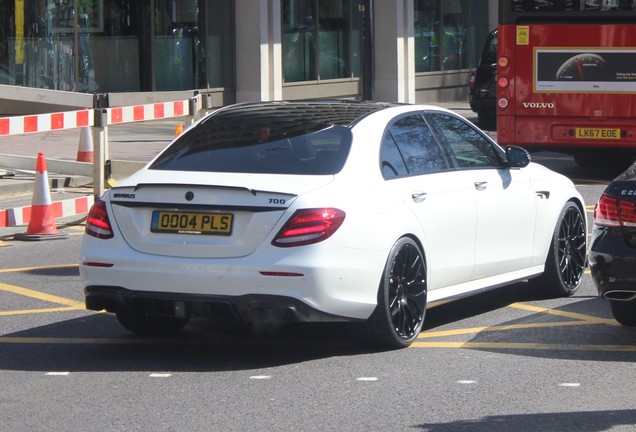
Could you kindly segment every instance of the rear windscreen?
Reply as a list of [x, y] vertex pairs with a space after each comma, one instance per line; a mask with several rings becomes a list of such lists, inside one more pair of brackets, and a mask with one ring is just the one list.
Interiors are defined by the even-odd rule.
[[235, 124], [211, 121], [198, 124], [175, 141], [154, 161], [150, 168], [156, 170], [282, 174], [317, 175], [335, 174], [342, 169], [351, 145], [351, 131], [343, 126], [305, 125], [294, 124], [291, 128], [289, 123], [274, 125], [276, 126]]

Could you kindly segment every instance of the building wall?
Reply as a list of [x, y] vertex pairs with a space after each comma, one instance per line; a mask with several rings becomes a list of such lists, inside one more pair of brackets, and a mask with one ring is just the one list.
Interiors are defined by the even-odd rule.
[[[192, 44], [200, 42], [207, 57], [192, 66], [198, 69], [199, 76], [192, 82], [207, 83], [207, 86], [172, 83], [186, 87], [160, 89], [154, 80], [171, 78], [167, 68], [173, 67], [174, 61], [166, 61], [163, 47], [173, 49], [177, 44], [170, 42], [176, 30], [162, 32], [157, 29], [158, 22], [144, 18], [146, 4], [164, 7], [165, 15], [173, 14], [172, 21], [181, 16], [179, 26], [190, 25], [170, 0], [138, 0], [133, 3], [137, 9], [132, 19], [136, 26], [117, 30], [111, 38], [106, 32], [113, 21], [104, 9], [103, 22], [95, 21], [102, 27], [84, 37], [96, 47], [134, 44], [140, 48], [139, 64], [126, 66], [125, 73], [135, 75], [134, 82], [124, 82], [120, 79], [107, 81], [112, 85], [122, 82], [122, 89], [107, 90], [110, 105], [164, 101], [177, 94], [199, 91], [212, 93], [215, 105], [262, 100], [332, 98], [345, 99], [362, 99], [366, 89], [374, 100], [414, 103], [467, 100], [467, 77], [478, 56], [486, 33], [496, 25], [497, 0], [363, 0], [350, 3], [354, 14], [362, 6], [373, 24], [363, 36], [371, 39], [370, 70], [360, 70], [363, 63], [350, 65], [349, 75], [334, 79], [323, 79], [319, 76], [312, 80], [285, 82], [285, 67], [283, 10], [292, 0], [205, 0], [189, 0], [190, 10], [200, 10], [199, 31], [206, 32], [186, 41]], [[0, 36], [0, 67], [10, 72], [0, 78], [0, 115], [50, 111], [51, 107], [73, 109], [86, 107], [84, 99], [80, 107], [62, 91], [57, 101], [54, 92], [47, 92], [46, 104], [37, 107], [37, 96], [26, 96], [31, 93], [22, 80], [27, 76], [37, 76], [38, 72], [26, 63], [17, 63], [19, 57], [28, 58], [29, 44], [55, 42], [65, 50], [73, 43], [73, 36], [55, 33], [25, 34], [17, 41], [16, 20], [20, 14], [6, 4], [13, 4], [4, 0], [0, 23], [6, 30]], [[488, 6], [471, 17], [466, 26], [470, 46], [465, 47], [463, 69], [421, 71], [415, 57], [418, 42], [415, 25], [424, 6], [448, 11], [460, 4], [465, 8], [480, 2]], [[98, 50], [86, 64], [98, 69], [107, 67], [123, 74], [124, 65], [110, 60]], [[83, 71], [89, 79], [87, 87], [79, 88], [79, 92], [102, 93], [90, 79], [104, 74], [105, 70]], [[214, 14], [218, 4], [227, 18], [232, 8], [233, 27]], [[354, 56], [364, 55], [364, 49], [353, 40], [351, 49], [359, 49]], [[30, 10], [31, 18], [22, 16], [22, 20], [37, 20], [37, 10]], [[72, 91], [72, 84], [66, 80], [63, 89]], [[83, 64], [75, 64], [75, 73], [82, 72]], [[43, 87], [39, 88], [62, 89], [54, 83]], [[12, 92], [11, 87], [18, 85], [24, 91]], [[104, 0], [105, 8], [116, 0]], [[360, 29], [356, 28], [351, 37], [356, 38]], [[190, 49], [192, 56], [200, 55]], [[439, 18], [441, 30], [443, 16]], [[231, 32], [231, 41], [226, 35]]]

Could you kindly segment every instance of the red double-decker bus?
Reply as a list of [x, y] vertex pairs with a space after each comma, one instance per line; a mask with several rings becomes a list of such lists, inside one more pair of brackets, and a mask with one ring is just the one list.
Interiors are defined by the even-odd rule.
[[521, 0], [500, 0], [499, 9], [497, 76], [497, 124], [498, 140], [501, 145], [515, 144], [526, 148], [530, 151], [551, 150], [572, 154], [578, 164], [588, 166], [612, 162], [625, 163], [636, 155], [636, 0], [565, 0], [543, 1]]

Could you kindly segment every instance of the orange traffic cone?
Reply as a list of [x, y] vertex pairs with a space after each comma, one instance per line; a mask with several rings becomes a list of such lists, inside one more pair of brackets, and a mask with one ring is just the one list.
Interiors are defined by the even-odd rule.
[[18, 234], [14, 237], [19, 240], [36, 240], [57, 239], [66, 238], [66, 234], [60, 233], [55, 226], [53, 208], [49, 188], [47, 169], [44, 155], [41, 151], [37, 157], [34, 189], [29, 222], [26, 233]]
[[83, 127], [81, 129], [79, 146], [76, 161], [79, 162], [86, 162], [93, 163], [93, 144], [91, 131], [89, 127]]
[[175, 136], [179, 136], [183, 131], [183, 124], [177, 124], [177, 125], [175, 129]]

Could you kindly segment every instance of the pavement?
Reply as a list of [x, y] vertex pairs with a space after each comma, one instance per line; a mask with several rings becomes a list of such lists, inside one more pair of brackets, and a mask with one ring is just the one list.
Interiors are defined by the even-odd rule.
[[[1, 165], [1, 155], [27, 156], [35, 158], [39, 152], [43, 153], [47, 161], [52, 159], [70, 161], [76, 161], [79, 148], [80, 136], [80, 129], [65, 130], [0, 137], [0, 240], [10, 238], [26, 231], [30, 211], [33, 204], [34, 188], [42, 188], [36, 185], [35, 161], [33, 170], [18, 170], [13, 167]], [[108, 159], [142, 162], [148, 162], [174, 139], [178, 129], [184, 120], [180, 118], [175, 119], [132, 123], [108, 127]], [[81, 222], [85, 217], [87, 210], [84, 205], [87, 198], [90, 203], [95, 199], [92, 178], [55, 173], [47, 170], [51, 202], [57, 207], [63, 208], [62, 213], [56, 212], [55, 224], [59, 226]], [[478, 121], [467, 102], [433, 103], [450, 109], [474, 122]], [[19, 215], [24, 213], [25, 219]]]

